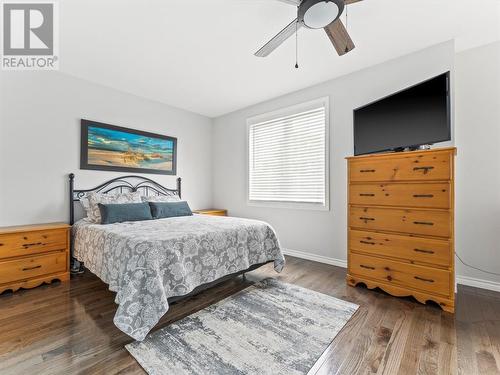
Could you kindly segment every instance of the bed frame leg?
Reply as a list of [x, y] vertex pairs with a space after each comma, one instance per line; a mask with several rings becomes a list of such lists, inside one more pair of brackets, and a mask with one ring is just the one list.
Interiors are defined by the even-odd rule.
[[84, 273], [84, 269], [83, 264], [84, 263], [80, 262], [74, 258], [72, 258], [71, 262], [70, 273], [74, 275], [78, 274], [82, 274]]
[[243, 281], [247, 281], [246, 274], [247, 273], [243, 273], [242, 276]]

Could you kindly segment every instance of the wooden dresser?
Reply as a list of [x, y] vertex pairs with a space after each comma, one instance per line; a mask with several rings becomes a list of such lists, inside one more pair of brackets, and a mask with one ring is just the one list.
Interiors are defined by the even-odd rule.
[[6, 290], [16, 291], [20, 288], [31, 288], [56, 279], [64, 281], [69, 279], [69, 236], [70, 226], [62, 223], [46, 224], [0, 228], [0, 293]]
[[455, 148], [443, 148], [430, 150], [348, 157], [348, 268], [347, 283], [352, 286], [362, 282], [370, 289], [378, 287], [395, 296], [413, 296], [422, 303], [431, 300], [438, 303], [444, 311], [453, 312], [455, 291], [454, 270], [454, 164]]

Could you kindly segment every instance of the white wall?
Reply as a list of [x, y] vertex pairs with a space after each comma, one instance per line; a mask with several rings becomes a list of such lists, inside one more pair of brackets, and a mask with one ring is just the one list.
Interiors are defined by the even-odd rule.
[[[353, 109], [423, 80], [449, 70], [453, 70], [454, 46], [452, 41], [406, 56], [315, 86], [226, 115], [214, 120], [213, 146], [214, 158], [213, 201], [215, 206], [229, 209], [231, 215], [261, 219], [269, 222], [276, 229], [283, 247], [331, 259], [346, 260], [346, 189], [346, 164], [345, 157], [353, 154], [353, 146], [352, 113]], [[331, 208], [328, 212], [305, 210], [251, 207], [246, 204], [246, 118], [317, 98], [330, 96], [330, 196]]]
[[[458, 149], [456, 183], [456, 251], [466, 262], [480, 268], [500, 273], [500, 90], [500, 42], [487, 45], [456, 54], [455, 70], [456, 142]], [[465, 267], [457, 262], [457, 273], [464, 276], [500, 282], [500, 277], [488, 274]], [[475, 280], [464, 280], [473, 285]], [[500, 291], [500, 284], [496, 288]]]
[[[0, 72], [0, 226], [57, 221], [67, 221], [69, 203], [67, 181], [67, 174], [73, 171], [76, 175], [76, 187], [88, 188], [124, 173], [79, 170], [80, 144], [80, 119], [83, 118], [178, 137], [178, 176], [183, 177], [183, 198], [187, 199], [193, 208], [210, 207], [212, 198], [210, 182], [212, 119], [117, 91], [56, 72]], [[175, 187], [175, 176], [152, 175], [154, 179], [168, 187]]]
[[[454, 137], [458, 148], [456, 192], [456, 250], [466, 261], [478, 267], [496, 272], [500, 271], [500, 244], [496, 235], [500, 230], [500, 48], [500, 42], [460, 53], [455, 56], [452, 41], [407, 56], [214, 119], [213, 133], [210, 119], [55, 72], [0, 72], [0, 226], [53, 221], [66, 221], [68, 216], [67, 173], [76, 172], [78, 187], [89, 187], [121, 173], [79, 170], [79, 119], [84, 118], [178, 137], [178, 175], [183, 177], [183, 192], [193, 208], [217, 206], [229, 209], [231, 215], [263, 219], [271, 223], [277, 231], [284, 247], [331, 259], [346, 260], [346, 164], [344, 157], [353, 153], [352, 109], [446, 70], [452, 70], [456, 116]], [[246, 205], [246, 118], [324, 96], [330, 96], [330, 192], [331, 208], [329, 212], [252, 207]], [[491, 281], [490, 287], [497, 289], [500, 278], [464, 267], [457, 262], [458, 281], [481, 286], [476, 279]], [[175, 176], [153, 176], [167, 186], [175, 186]]]

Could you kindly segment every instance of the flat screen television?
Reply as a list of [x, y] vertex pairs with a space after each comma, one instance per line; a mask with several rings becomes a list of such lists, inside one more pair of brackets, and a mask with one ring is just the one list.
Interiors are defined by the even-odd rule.
[[354, 110], [354, 154], [359, 155], [387, 151], [398, 151], [407, 148], [416, 148], [421, 145], [437, 143], [450, 140], [450, 109], [449, 86], [449, 71], [431, 79]]

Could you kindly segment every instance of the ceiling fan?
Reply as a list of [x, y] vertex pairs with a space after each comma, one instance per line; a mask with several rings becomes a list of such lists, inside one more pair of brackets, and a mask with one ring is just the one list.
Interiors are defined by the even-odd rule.
[[303, 26], [310, 29], [318, 29], [323, 28], [339, 55], [343, 55], [351, 51], [355, 46], [342, 22], [339, 17], [344, 10], [345, 5], [351, 4], [362, 0], [278, 0], [285, 3], [296, 6], [298, 13], [296, 18], [274, 37], [255, 53], [255, 56], [262, 57], [266, 57], [278, 47], [286, 40], [293, 35]]

